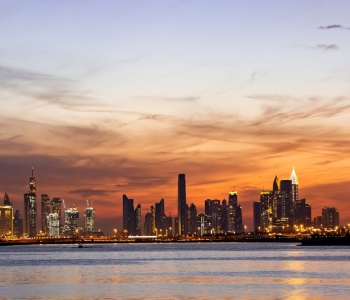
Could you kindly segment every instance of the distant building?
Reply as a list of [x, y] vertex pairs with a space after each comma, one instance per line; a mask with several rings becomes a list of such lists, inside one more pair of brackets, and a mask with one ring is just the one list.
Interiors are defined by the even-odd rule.
[[186, 235], [187, 231], [186, 224], [187, 226], [187, 214], [186, 193], [186, 183], [185, 174], [179, 174], [178, 177], [178, 234], [181, 235]]
[[145, 216], [144, 229], [144, 235], [149, 236], [155, 235], [154, 234], [153, 221], [153, 217], [152, 212], [148, 212]]
[[13, 210], [12, 206], [8, 205], [6, 206], [0, 206], [0, 237], [3, 236], [9, 236], [13, 235]]
[[163, 219], [165, 218], [164, 205], [164, 199], [161, 199], [160, 202], [155, 204], [155, 231], [159, 234], [163, 228]]
[[95, 209], [90, 205], [92, 205], [92, 201], [90, 204], [88, 200], [87, 201], [87, 208], [85, 209], [84, 218], [84, 231], [85, 235], [90, 235], [94, 233], [95, 231]]
[[65, 220], [63, 232], [65, 236], [76, 236], [78, 232], [79, 228], [79, 214], [78, 210], [74, 207], [72, 208], [70, 208], [65, 211]]
[[229, 192], [228, 205], [228, 232], [230, 232], [234, 233], [236, 230], [236, 219], [237, 207], [238, 203], [237, 198], [238, 196], [236, 191], [231, 191]]
[[141, 210], [141, 204], [138, 204], [136, 208], [134, 214], [135, 212], [135, 234], [139, 236], [143, 235], [142, 234], [142, 230], [141, 232], [142, 227]]
[[255, 232], [260, 232], [261, 230], [261, 203], [260, 201], [257, 201], [253, 202], [253, 227]]
[[48, 229], [47, 218], [50, 213], [51, 209], [51, 201], [47, 194], [42, 194], [41, 197], [41, 226], [42, 234], [48, 234]]
[[26, 234], [30, 237], [36, 237], [37, 233], [37, 213], [36, 192], [36, 180], [33, 173], [33, 167], [32, 170], [32, 175], [29, 180], [29, 192], [25, 194], [24, 195], [24, 209], [25, 223], [25, 227], [24, 229]]
[[55, 197], [57, 198], [53, 198], [51, 203], [52, 207], [51, 213], [57, 213], [58, 215], [59, 223], [60, 233], [61, 235], [63, 231], [62, 216], [62, 199]]
[[236, 215], [236, 221], [235, 226], [236, 228], [236, 232], [242, 232], [246, 230], [243, 227], [243, 223], [242, 210], [242, 206], [240, 205], [237, 206]]
[[205, 234], [210, 234], [211, 232], [211, 217], [204, 213], [199, 213], [197, 216], [197, 224], [198, 234], [204, 235]]
[[298, 191], [298, 178], [295, 171], [294, 167], [293, 167], [291, 175], [289, 179], [292, 183], [292, 203], [296, 202], [299, 198]]
[[47, 235], [51, 237], [58, 237], [60, 234], [60, 224], [59, 215], [56, 213], [49, 213], [47, 217]]
[[4, 198], [4, 206], [12, 206], [12, 202], [11, 202], [9, 197], [7, 193], [5, 191]]
[[339, 229], [339, 214], [338, 210], [334, 207], [332, 207], [324, 206], [322, 209], [322, 225], [324, 229], [336, 229], [337, 226]]
[[189, 219], [188, 226], [188, 233], [193, 234], [197, 233], [198, 232], [197, 227], [197, 209], [194, 203], [192, 203], [188, 210], [189, 214], [188, 221]]
[[14, 236], [19, 237], [21, 237], [23, 234], [23, 220], [19, 211], [20, 210], [16, 210], [14, 215], [13, 224], [13, 232]]

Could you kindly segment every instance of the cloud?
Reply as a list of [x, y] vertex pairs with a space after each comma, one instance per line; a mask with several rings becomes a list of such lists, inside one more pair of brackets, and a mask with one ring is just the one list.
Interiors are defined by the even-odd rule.
[[325, 26], [320, 26], [317, 28], [322, 29], [327, 29], [325, 30], [332, 29], [343, 29], [350, 30], [350, 27], [346, 27], [341, 25], [329, 25]]
[[339, 49], [337, 45], [333, 44], [328, 44], [330, 45], [324, 44], [319, 44], [315, 47], [318, 49], [329, 50], [337, 50]]
[[82, 197], [99, 196], [103, 196], [107, 195], [111, 192], [115, 192], [113, 190], [109, 190], [91, 189], [80, 189], [76, 190], [72, 190], [67, 193], [74, 194], [78, 194], [84, 196]]
[[59, 106], [64, 109], [76, 109], [79, 107], [89, 107], [97, 105], [96, 100], [89, 97], [86, 91], [83, 91], [78, 88], [78, 82], [68, 79], [32, 71], [4, 66], [0, 66], [0, 88], [22, 96], [31, 98], [47, 104]]

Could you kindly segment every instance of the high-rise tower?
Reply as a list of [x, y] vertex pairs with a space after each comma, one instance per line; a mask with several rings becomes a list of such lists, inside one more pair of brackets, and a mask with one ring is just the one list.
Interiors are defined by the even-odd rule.
[[50, 213], [51, 207], [51, 201], [47, 194], [42, 194], [41, 197], [41, 229], [43, 234], [48, 234], [48, 225], [47, 218]]
[[12, 204], [9, 197], [7, 193], [5, 191], [4, 198], [4, 206], [12, 206]]
[[187, 214], [186, 193], [186, 185], [185, 174], [179, 174], [178, 177], [178, 234], [181, 235], [185, 235], [187, 231], [186, 229], [187, 217], [186, 219]]
[[92, 201], [90, 204], [88, 200], [87, 201], [87, 208], [85, 209], [84, 218], [84, 232], [86, 235], [90, 235], [94, 233], [95, 229], [94, 227], [95, 219], [95, 209], [90, 205], [92, 205]]
[[289, 180], [293, 181], [292, 182], [292, 202], [295, 203], [298, 198], [298, 178], [295, 171], [294, 166]]
[[231, 232], [235, 232], [236, 230], [236, 221], [237, 203], [237, 192], [235, 191], [231, 191], [229, 192], [228, 205], [228, 231]]
[[24, 229], [26, 234], [30, 237], [35, 237], [36, 235], [36, 217], [37, 213], [36, 194], [36, 180], [33, 173], [33, 167], [32, 170], [32, 175], [29, 180], [29, 192], [25, 194], [24, 195], [24, 207], [25, 227]]

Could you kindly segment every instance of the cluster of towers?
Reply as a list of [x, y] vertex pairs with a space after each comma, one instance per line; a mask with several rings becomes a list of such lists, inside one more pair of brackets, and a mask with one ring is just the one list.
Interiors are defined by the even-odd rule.
[[294, 167], [290, 177], [288, 180], [279, 180], [278, 176], [276, 176], [273, 182], [271, 191], [262, 191], [260, 194], [260, 201], [253, 202], [254, 231], [259, 232], [294, 232], [298, 227], [302, 227], [306, 228], [314, 226], [316, 228], [321, 228], [322, 226], [325, 228], [333, 229], [339, 225], [339, 213], [335, 208], [323, 207], [322, 212], [322, 217], [316, 217], [312, 223], [311, 214], [311, 205], [307, 203], [305, 199], [299, 199], [299, 193], [298, 189], [299, 185], [298, 179]]
[[[75, 206], [71, 208], [66, 209], [64, 200], [60, 198], [55, 198], [51, 199], [47, 194], [41, 194], [41, 229], [38, 233], [37, 226], [37, 213], [36, 180], [32, 167], [32, 173], [29, 179], [28, 192], [24, 194], [24, 223], [18, 209], [13, 218], [13, 211], [12, 204], [9, 199], [9, 196], [5, 192], [4, 202], [4, 206], [0, 206], [0, 236], [9, 236], [14, 235], [19, 237], [23, 235], [30, 237], [42, 236], [55, 237], [63, 236], [90, 235], [95, 234], [95, 210], [87, 199], [87, 207], [84, 214], [84, 227], [79, 226], [79, 212]], [[64, 208], [64, 217], [62, 214], [62, 204]], [[65, 219], [62, 222], [62, 217]]]
[[[188, 205], [186, 199], [186, 181], [185, 174], [178, 174], [178, 217], [173, 218], [165, 214], [165, 202], [162, 198], [159, 203], [155, 203], [155, 206], [151, 206], [150, 212], [145, 215], [144, 230], [144, 235], [150, 236], [154, 235], [161, 236], [166, 236], [175, 234], [182, 235], [205, 234], [230, 233], [244, 232], [242, 217], [242, 207], [237, 202], [237, 192], [233, 191], [229, 193], [228, 200], [209, 199], [205, 200], [205, 212], [198, 213], [195, 204]], [[123, 233], [126, 235], [141, 235], [141, 207], [140, 203], [135, 210], [134, 208], [133, 199], [129, 199], [126, 195], [123, 195]]]

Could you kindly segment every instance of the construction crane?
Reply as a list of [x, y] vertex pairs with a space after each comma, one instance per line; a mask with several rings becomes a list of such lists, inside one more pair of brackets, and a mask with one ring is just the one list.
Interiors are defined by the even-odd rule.
[[93, 203], [93, 202], [92, 200], [90, 204], [89, 205], [89, 200], [86, 200], [87, 204], [87, 207], [91, 207]]

